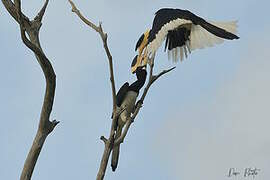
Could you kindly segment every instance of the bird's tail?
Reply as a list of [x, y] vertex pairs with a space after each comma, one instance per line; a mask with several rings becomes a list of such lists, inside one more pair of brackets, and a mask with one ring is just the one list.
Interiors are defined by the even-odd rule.
[[210, 23], [206, 21], [204, 21], [199, 24], [209, 32], [217, 36], [222, 38], [231, 40], [235, 39], [239, 39], [240, 38], [236, 35], [235, 34], [237, 30], [237, 21], [225, 22], [212, 22]]
[[[111, 162], [112, 171], [115, 171], [117, 167], [118, 163], [119, 156], [120, 150], [120, 144], [118, 145], [113, 148]], [[123, 127], [118, 126], [118, 128], [116, 132], [115, 139], [115, 140], [117, 139], [121, 136], [122, 128]]]

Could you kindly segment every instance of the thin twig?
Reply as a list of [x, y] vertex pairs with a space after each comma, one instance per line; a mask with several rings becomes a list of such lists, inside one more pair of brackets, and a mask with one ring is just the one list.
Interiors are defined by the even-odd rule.
[[107, 35], [103, 30], [101, 23], [99, 23], [99, 27], [84, 17], [77, 8], [73, 1], [69, 0], [70, 3], [72, 7], [72, 12], [76, 13], [81, 20], [91, 28], [98, 32], [102, 40], [105, 51], [109, 62], [110, 76], [111, 86], [112, 90], [113, 108], [113, 118], [109, 137], [105, 142], [105, 137], [103, 138], [102, 139], [105, 144], [105, 146], [98, 173], [96, 178], [97, 180], [101, 180], [104, 178], [108, 162], [109, 157], [113, 146], [115, 130], [114, 129], [118, 116], [116, 105], [116, 95], [115, 84], [113, 67], [113, 63], [112, 56], [108, 47], [107, 40]]
[[110, 72], [110, 78], [112, 90], [113, 106], [113, 111], [115, 111], [116, 107], [116, 94], [115, 85], [114, 76], [113, 65], [112, 56], [108, 47], [107, 40], [107, 35], [103, 30], [101, 22], [100, 21], [99, 26], [96, 25], [84, 17], [77, 8], [73, 1], [69, 0], [70, 3], [72, 7], [72, 12], [76, 13], [81, 20], [86, 24], [97, 32], [98, 32], [103, 42], [103, 45], [109, 62]]
[[103, 136], [100, 137], [100, 138], [104, 143], [105, 144], [106, 144], [108, 140]]
[[153, 84], [158, 78], [167, 73], [171, 71], [177, 67], [173, 67], [167, 70], [164, 70], [157, 75], [153, 75], [152, 81], [151, 84]]

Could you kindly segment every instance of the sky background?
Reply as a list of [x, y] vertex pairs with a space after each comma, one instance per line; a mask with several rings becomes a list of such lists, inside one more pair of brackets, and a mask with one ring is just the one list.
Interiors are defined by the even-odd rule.
[[[236, 41], [227, 41], [221, 45], [203, 50], [196, 50], [182, 63], [176, 64], [177, 68], [157, 81], [151, 88], [140, 112], [131, 128], [121, 149], [119, 166], [114, 174], [108, 166], [105, 179], [115, 180], [134, 179], [209, 180], [226, 180], [230, 179], [247, 180], [253, 177], [243, 178], [243, 168], [254, 167], [261, 169], [255, 180], [265, 180], [270, 178], [270, 136], [269, 132], [270, 122], [269, 108], [270, 96], [270, 63], [269, 58], [270, 26], [267, 19], [269, 1], [239, 0], [216, 1], [212, 0], [205, 1], [201, 0], [146, 1], [142, 0], [132, 1], [119, 0], [115, 1], [95, 0], [85, 1], [73, 0], [81, 12], [95, 23], [102, 21], [104, 30], [108, 33], [108, 42], [113, 58], [117, 90], [126, 81], [131, 82], [136, 79], [130, 72], [130, 63], [135, 55], [134, 48], [139, 37], [151, 24], [155, 13], [159, 8], [168, 7], [187, 9], [209, 20], [238, 20], [239, 27], [238, 32], [240, 39]], [[102, 134], [108, 137], [112, 104], [108, 64], [101, 40], [97, 33], [82, 23], [72, 11], [68, 1], [59, 0], [49, 2], [40, 33], [41, 44], [47, 56], [51, 60], [57, 76], [57, 84], [55, 100], [51, 119], [56, 119], [61, 122], [47, 139], [37, 163], [32, 179], [42, 180], [55, 179], [80, 180], [95, 179], [103, 151], [104, 145], [99, 139]], [[0, 179], [7, 180], [19, 179], [23, 164], [36, 132], [44, 93], [45, 83], [41, 70], [33, 54], [21, 41], [18, 26], [0, 2], [0, 100], [1, 123], [0, 130]], [[22, 2], [23, 13], [33, 18], [42, 6], [43, 1], [29, 0]], [[157, 55], [155, 73], [176, 65], [167, 60], [167, 55], [160, 50]], [[227, 178], [228, 168], [235, 168], [242, 173], [238, 178]]]

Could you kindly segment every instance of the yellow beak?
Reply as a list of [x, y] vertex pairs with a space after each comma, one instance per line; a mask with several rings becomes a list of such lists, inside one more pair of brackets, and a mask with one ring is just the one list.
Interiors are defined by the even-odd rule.
[[135, 73], [135, 72], [137, 68], [142, 66], [146, 66], [147, 62], [147, 53], [145, 49], [146, 45], [147, 46], [149, 34], [150, 30], [147, 30], [144, 34], [144, 38], [138, 49], [139, 53], [137, 57], [137, 62], [136, 60], [135, 66], [134, 64], [131, 68], [131, 72], [134, 73]]

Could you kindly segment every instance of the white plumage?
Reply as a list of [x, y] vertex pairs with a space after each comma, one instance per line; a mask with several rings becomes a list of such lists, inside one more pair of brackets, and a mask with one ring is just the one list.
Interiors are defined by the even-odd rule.
[[[211, 22], [204, 19], [198, 16], [187, 10], [168, 8], [162, 8], [155, 13], [155, 17], [153, 21], [152, 28], [151, 30], [147, 30], [139, 39], [136, 45], [135, 50], [139, 49], [139, 54], [137, 62], [132, 64], [132, 73], [138, 67], [147, 65], [145, 59], [151, 60], [155, 57], [156, 52], [166, 37], [165, 45], [165, 49], [168, 53], [168, 59], [176, 62], [183, 59], [188, 57], [188, 54], [197, 49], [201, 49], [207, 47], [211, 47], [217, 44], [224, 42], [224, 39], [230, 40], [239, 39], [239, 37], [235, 34], [237, 29], [237, 21], [225, 22]], [[151, 64], [150, 61], [147, 63]]]
[[[196, 49], [202, 49], [207, 47], [211, 47], [217, 44], [221, 44], [225, 40], [209, 32], [205, 29], [199, 25], [195, 25], [189, 20], [182, 19], [178, 18], [178, 19], [170, 21], [170, 22], [165, 24], [156, 35], [156, 37], [153, 41], [148, 44], [146, 48], [146, 52], [150, 58], [152, 54], [156, 52], [166, 37], [169, 31], [173, 30], [178, 27], [185, 25], [191, 25], [190, 40], [185, 42], [187, 43], [179, 48], [175, 48], [169, 51], [168, 52], [168, 58], [175, 62], [179, 61], [179, 58], [181, 61], [185, 58], [183, 57], [187, 58], [188, 54], [189, 53], [190, 53]], [[230, 22], [210, 22], [210, 23], [227, 31], [235, 34], [237, 31], [237, 21], [232, 21]]]
[[[220, 43], [224, 42], [224, 39], [220, 38], [209, 32], [205, 29], [199, 25], [192, 25], [191, 29], [190, 38], [190, 47], [191, 51], [195, 50], [196, 49], [202, 49], [206, 47], [211, 47], [217, 44], [222, 44]], [[237, 21], [232, 21], [230, 22], [210, 22], [210, 23], [227, 31], [235, 34], [237, 30]]]
[[156, 35], [156, 37], [153, 41], [148, 44], [146, 48], [147, 48], [147, 52], [149, 56], [150, 56], [157, 51], [158, 47], [159, 48], [166, 37], [169, 31], [174, 29], [180, 26], [186, 24], [188, 24], [193, 23], [189, 20], [188, 20], [177, 18], [179, 19], [173, 20], [165, 24]]

